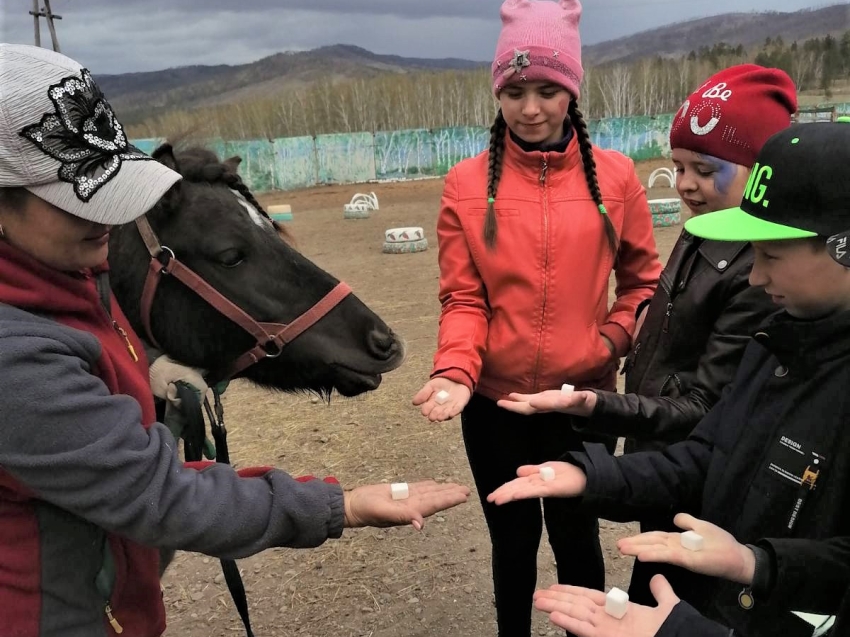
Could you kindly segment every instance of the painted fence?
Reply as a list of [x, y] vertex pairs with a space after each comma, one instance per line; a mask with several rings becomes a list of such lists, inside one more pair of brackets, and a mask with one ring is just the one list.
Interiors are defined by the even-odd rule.
[[[368, 133], [350, 133], [275, 139], [234, 141], [210, 140], [206, 145], [222, 158], [241, 155], [240, 173], [252, 191], [288, 190], [319, 185], [357, 183], [443, 176], [458, 161], [476, 155], [488, 146], [489, 130], [477, 126]], [[588, 123], [591, 138], [596, 146], [620, 151], [637, 161], [670, 156], [668, 135], [673, 114], [654, 117], [639, 117], [593, 120]], [[135, 140], [131, 143], [150, 154], [163, 140], [154, 138]], [[834, 104], [837, 115], [850, 115], [850, 103]]]

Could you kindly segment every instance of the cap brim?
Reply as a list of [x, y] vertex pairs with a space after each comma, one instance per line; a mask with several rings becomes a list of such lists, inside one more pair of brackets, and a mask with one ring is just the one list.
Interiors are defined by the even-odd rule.
[[738, 207], [704, 214], [693, 217], [685, 223], [685, 229], [692, 235], [712, 240], [725, 241], [767, 241], [797, 239], [818, 236], [813, 232], [770, 222], [754, 216]]
[[27, 190], [38, 197], [75, 216], [104, 225], [119, 225], [133, 221], [153, 208], [175, 183], [181, 179], [181, 175], [153, 159], [148, 160], [123, 161], [117, 173], [85, 202], [76, 195], [73, 184], [59, 181], [38, 185], [25, 186]]

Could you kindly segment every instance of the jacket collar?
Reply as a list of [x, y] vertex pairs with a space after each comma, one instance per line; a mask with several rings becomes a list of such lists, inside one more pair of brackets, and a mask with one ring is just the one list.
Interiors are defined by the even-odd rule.
[[754, 339], [775, 355], [783, 366], [805, 373], [814, 373], [818, 366], [850, 355], [850, 340], [847, 336], [850, 331], [850, 310], [819, 319], [809, 321], [792, 318], [786, 311], [782, 311], [769, 318], [765, 326], [755, 334]]
[[703, 240], [698, 249], [699, 252], [713, 268], [719, 272], [725, 271], [748, 246], [749, 242], [729, 242], [723, 241]]
[[573, 133], [564, 152], [532, 150], [527, 152], [520, 147], [510, 134], [505, 134], [505, 164], [533, 177], [538, 180], [545, 160], [547, 171], [569, 169], [581, 162], [577, 135]]

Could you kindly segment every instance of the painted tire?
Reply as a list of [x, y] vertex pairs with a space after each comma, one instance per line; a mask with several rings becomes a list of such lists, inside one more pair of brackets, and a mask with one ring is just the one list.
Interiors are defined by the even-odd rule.
[[424, 238], [416, 241], [394, 242], [383, 242], [383, 252], [389, 254], [400, 254], [422, 252], [428, 250], [428, 244], [427, 239]]
[[345, 210], [342, 216], [346, 219], [365, 219], [370, 217], [370, 210]]
[[664, 199], [653, 199], [648, 201], [651, 213], [654, 215], [670, 214], [679, 213], [681, 209], [681, 200], [678, 198], [668, 198]]
[[385, 231], [385, 241], [389, 243], [393, 243], [417, 241], [425, 238], [424, 231], [422, 227], [403, 227], [399, 228], [392, 228]]
[[653, 214], [652, 217], [653, 227], [669, 227], [681, 223], [681, 212], [675, 212], [673, 213], [669, 213]]

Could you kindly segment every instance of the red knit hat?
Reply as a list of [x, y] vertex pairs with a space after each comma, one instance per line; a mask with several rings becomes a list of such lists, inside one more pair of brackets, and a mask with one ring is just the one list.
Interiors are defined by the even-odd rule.
[[744, 64], [728, 68], [717, 73], [690, 95], [676, 114], [671, 128], [670, 143], [672, 149], [679, 148], [705, 154], [748, 167], [753, 166], [764, 143], [774, 134], [790, 126], [792, 116], [797, 110], [796, 88], [790, 77], [783, 71], [750, 64]]

